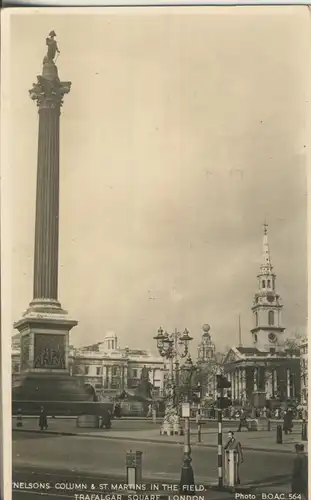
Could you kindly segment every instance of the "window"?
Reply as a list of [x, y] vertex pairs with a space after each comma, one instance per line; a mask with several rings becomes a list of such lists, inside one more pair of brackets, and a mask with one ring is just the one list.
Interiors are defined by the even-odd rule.
[[18, 363], [13, 365], [13, 371], [12, 369], [13, 373], [18, 373], [19, 371], [19, 364]]
[[257, 334], [254, 334], [254, 342], [257, 343], [258, 339]]
[[270, 288], [271, 286], [271, 282], [269, 279], [267, 282], [267, 287]]
[[133, 378], [137, 378], [137, 369], [134, 369], [132, 370]]
[[268, 322], [269, 326], [273, 326], [274, 324], [274, 311], [269, 311], [268, 314]]
[[257, 328], [258, 325], [258, 312], [255, 312], [255, 322]]
[[96, 374], [97, 376], [101, 375], [101, 367], [96, 367]]
[[262, 280], [262, 288], [265, 288], [265, 280]]
[[85, 376], [86, 375], [90, 374], [89, 373], [89, 366], [85, 366], [84, 369]]

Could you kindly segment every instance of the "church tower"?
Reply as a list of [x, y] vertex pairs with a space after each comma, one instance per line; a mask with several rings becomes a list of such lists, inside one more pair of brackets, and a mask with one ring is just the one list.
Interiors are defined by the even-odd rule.
[[212, 341], [210, 331], [210, 327], [208, 324], [204, 324], [202, 328], [203, 332], [202, 338], [201, 342], [198, 347], [198, 362], [202, 363], [207, 362], [215, 357], [215, 345]]
[[281, 313], [283, 308], [280, 297], [276, 292], [276, 276], [273, 272], [273, 267], [271, 263], [270, 251], [268, 241], [268, 226], [264, 223], [263, 252], [262, 263], [260, 267], [260, 272], [257, 277], [258, 279], [258, 289], [255, 295], [252, 309], [254, 326], [251, 331], [253, 340], [253, 345], [262, 351], [275, 352], [281, 350], [284, 344], [283, 333], [285, 329], [282, 325], [282, 320]]

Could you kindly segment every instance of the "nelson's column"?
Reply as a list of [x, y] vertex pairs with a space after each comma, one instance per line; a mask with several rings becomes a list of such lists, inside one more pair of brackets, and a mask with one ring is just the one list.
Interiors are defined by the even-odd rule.
[[13, 401], [48, 401], [55, 400], [62, 401], [91, 399], [85, 388], [69, 375], [68, 360], [69, 332], [78, 322], [70, 318], [58, 300], [58, 262], [59, 230], [59, 146], [60, 112], [65, 94], [69, 93], [72, 82], [60, 81], [55, 60], [59, 52], [55, 38], [56, 34], [53, 30], [46, 39], [47, 53], [43, 61], [42, 75], [37, 76], [37, 81], [29, 92], [30, 98], [37, 103], [39, 115], [38, 149], [37, 162], [37, 179], [34, 260], [33, 298], [23, 317], [13, 325], [21, 334], [21, 352], [20, 375], [13, 387]]

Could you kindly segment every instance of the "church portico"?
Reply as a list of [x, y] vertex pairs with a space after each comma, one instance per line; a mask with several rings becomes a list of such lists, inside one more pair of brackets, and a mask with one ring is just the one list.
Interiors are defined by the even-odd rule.
[[298, 396], [300, 383], [299, 380], [299, 357], [288, 357], [285, 352], [281, 355], [270, 358], [268, 353], [250, 353], [250, 348], [241, 348], [237, 347], [230, 350], [225, 360], [224, 370], [225, 374], [231, 382], [232, 386], [232, 399], [240, 404], [244, 401], [252, 402], [254, 393], [265, 393], [267, 401], [272, 400], [286, 401], [288, 399], [293, 399]]

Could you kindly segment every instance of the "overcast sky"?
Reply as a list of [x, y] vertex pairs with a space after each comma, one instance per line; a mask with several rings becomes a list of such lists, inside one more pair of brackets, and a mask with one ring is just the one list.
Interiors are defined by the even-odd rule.
[[238, 341], [238, 314], [241, 312], [243, 343], [251, 343], [252, 314], [250, 310], [260, 264], [264, 219], [268, 222], [272, 261], [277, 277], [277, 289], [284, 302], [284, 325], [289, 333], [306, 331], [307, 302], [306, 233], [306, 168], [309, 143], [306, 127], [309, 78], [308, 71], [310, 45], [308, 9], [303, 7], [221, 8], [191, 9], [123, 9], [79, 15], [15, 14], [11, 19], [11, 129], [12, 239], [12, 322], [18, 320], [32, 298], [34, 222], [38, 117], [36, 107], [27, 94], [40, 71], [45, 52], [45, 39], [51, 29], [55, 29], [61, 53], [57, 61], [60, 79], [72, 81], [72, 90], [65, 99], [61, 119], [60, 257], [59, 300], [79, 324], [72, 332], [70, 342], [78, 346], [101, 341], [108, 331], [116, 332], [122, 346], [154, 349], [153, 337], [160, 325], [169, 330], [187, 327], [198, 343], [203, 323], [209, 323], [218, 350]]

